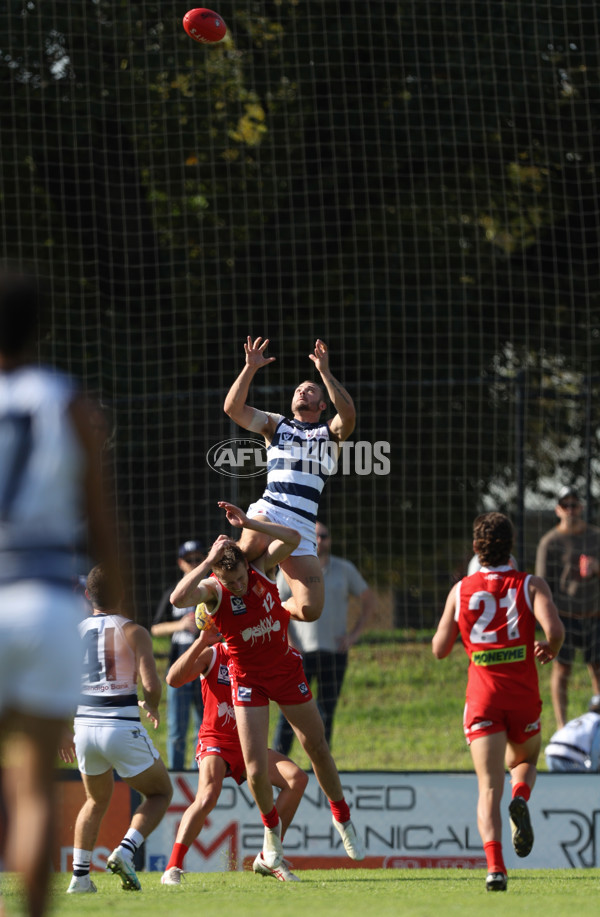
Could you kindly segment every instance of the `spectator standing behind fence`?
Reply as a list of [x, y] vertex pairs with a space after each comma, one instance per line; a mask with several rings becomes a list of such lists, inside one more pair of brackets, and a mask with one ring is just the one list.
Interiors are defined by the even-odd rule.
[[573, 773], [590, 772], [597, 772], [600, 768], [600, 695], [594, 695], [590, 701], [588, 712], [572, 720], [552, 735], [549, 743], [545, 750], [545, 754], [548, 767], [551, 772]]
[[555, 511], [560, 523], [540, 539], [536, 560], [536, 574], [544, 578], [550, 586], [566, 632], [564, 644], [553, 664], [551, 679], [551, 695], [557, 725], [560, 729], [567, 723], [568, 685], [576, 650], [581, 649], [591, 677], [593, 695], [600, 693], [600, 530], [583, 519], [583, 505], [574, 487], [565, 487], [560, 491]]
[[[194, 737], [196, 736], [202, 722], [203, 706], [200, 682], [197, 678], [193, 683], [189, 683], [177, 688], [167, 685], [167, 758], [169, 771], [184, 771], [185, 765], [187, 732], [191, 714], [194, 725]], [[188, 608], [177, 608], [171, 604], [170, 597], [172, 586], [163, 595], [157, 608], [151, 628], [152, 636], [171, 636], [171, 647], [169, 657], [169, 667], [182, 656], [199, 635], [194, 618], [195, 606]], [[198, 540], [188, 540], [179, 546], [177, 564], [184, 576], [194, 568], [205, 558], [205, 550]]]
[[[331, 554], [331, 538], [328, 528], [318, 520], [316, 524], [317, 553], [323, 576], [325, 595], [323, 610], [320, 618], [315, 622], [290, 621], [289, 636], [291, 644], [302, 652], [305, 675], [309, 684], [316, 678], [317, 684], [317, 702], [324, 724], [326, 741], [330, 744], [334, 716], [348, 662], [348, 649], [355, 644], [366, 627], [374, 611], [376, 600], [374, 594], [356, 567], [348, 560]], [[280, 714], [273, 740], [273, 746], [276, 751], [288, 755], [295, 734], [286, 718]], [[359, 597], [361, 605], [359, 617], [351, 631], [347, 629], [349, 596]], [[283, 575], [279, 570], [277, 581], [282, 603], [292, 594]]]

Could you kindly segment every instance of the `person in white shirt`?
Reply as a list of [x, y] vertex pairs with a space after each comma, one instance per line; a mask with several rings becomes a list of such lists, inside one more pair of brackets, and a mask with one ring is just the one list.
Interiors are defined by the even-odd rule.
[[[343, 558], [331, 554], [331, 537], [328, 529], [319, 519], [316, 524], [317, 552], [322, 572], [325, 590], [325, 600], [322, 614], [317, 621], [309, 622], [291, 620], [289, 628], [290, 643], [302, 652], [304, 669], [309, 685], [315, 678], [317, 683], [317, 702], [324, 724], [326, 740], [330, 745], [334, 716], [348, 663], [348, 650], [358, 641], [374, 612], [377, 598], [353, 563]], [[280, 714], [273, 740], [273, 748], [283, 754], [288, 754], [295, 734], [284, 716]], [[348, 606], [351, 595], [357, 597], [360, 603], [360, 612], [352, 629], [348, 632]], [[281, 599], [285, 602], [291, 592], [281, 571], [276, 576]]]
[[561, 728], [553, 734], [544, 752], [549, 770], [553, 772], [569, 773], [596, 772], [600, 769], [600, 695], [595, 695], [591, 698], [587, 713], [569, 721]]

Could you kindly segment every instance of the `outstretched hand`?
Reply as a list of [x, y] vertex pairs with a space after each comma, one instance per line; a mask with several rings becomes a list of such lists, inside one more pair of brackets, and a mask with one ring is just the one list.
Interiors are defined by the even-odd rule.
[[320, 373], [329, 371], [329, 354], [327, 346], [321, 339], [317, 339], [313, 354], [309, 354], [309, 359], [313, 362]]
[[231, 525], [235, 527], [242, 528], [248, 522], [248, 518], [245, 512], [244, 512], [238, 507], [225, 501], [219, 501], [218, 504], [220, 508], [226, 510], [226, 518]]
[[246, 365], [256, 368], [260, 368], [276, 360], [276, 357], [265, 357], [264, 352], [269, 343], [269, 339], [265, 339], [261, 345], [262, 337], [257, 337], [253, 342], [251, 337], [248, 334], [247, 341], [244, 345], [246, 360]]

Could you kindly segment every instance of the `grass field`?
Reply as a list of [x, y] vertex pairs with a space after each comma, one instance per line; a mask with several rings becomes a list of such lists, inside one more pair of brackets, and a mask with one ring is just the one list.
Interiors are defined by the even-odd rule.
[[[560, 870], [538, 871], [516, 870], [510, 875], [507, 893], [487, 894], [484, 885], [485, 873], [481, 870], [351, 870], [303, 871], [301, 882], [284, 884], [248, 873], [189, 874], [181, 887], [162, 887], [159, 874], [141, 874], [143, 889], [140, 893], [121, 891], [117, 877], [110, 875], [94, 874], [99, 894], [66, 896], [67, 876], [54, 877], [52, 912], [60, 917], [71, 915], [97, 917], [113, 914], [123, 917], [160, 917], [171, 912], [178, 917], [198, 917], [198, 913], [217, 914], [221, 917], [245, 917], [259, 914], [264, 917], [331, 917], [332, 912], [360, 917], [375, 911], [379, 917], [401, 914], [405, 917], [428, 917], [439, 914], [445, 917], [481, 917], [483, 906], [489, 914], [505, 916], [542, 914], [546, 917], [564, 917], [575, 913], [580, 917], [596, 917], [600, 870]], [[8, 875], [3, 883], [8, 914], [19, 914], [15, 879]]]
[[[349, 665], [335, 720], [332, 749], [340, 770], [472, 770], [471, 760], [462, 732], [462, 717], [468, 660], [461, 645], [456, 645], [448, 659], [439, 662], [432, 656], [429, 636], [395, 633], [372, 633], [351, 650]], [[592, 691], [587, 670], [581, 661], [576, 660], [570, 690], [569, 716], [574, 716], [586, 710]], [[544, 744], [556, 728], [550, 697], [549, 683], [551, 666], [538, 667], [543, 704], [542, 724]], [[155, 640], [158, 667], [162, 677], [166, 673], [168, 640]], [[166, 709], [163, 697], [161, 727], [152, 737], [163, 755], [166, 745]], [[291, 755], [304, 768], [308, 767], [308, 761], [295, 741]], [[188, 760], [195, 749], [195, 738], [190, 730]], [[277, 708], [273, 705], [271, 713], [271, 729], [276, 724]], [[543, 755], [540, 760], [540, 770], [546, 769]]]

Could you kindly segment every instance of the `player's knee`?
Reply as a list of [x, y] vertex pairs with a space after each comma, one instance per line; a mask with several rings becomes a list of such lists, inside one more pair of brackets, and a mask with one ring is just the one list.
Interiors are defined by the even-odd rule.
[[197, 806], [199, 814], [205, 815], [211, 812], [215, 807], [219, 799], [220, 791], [214, 786], [208, 786], [197, 800], [198, 806]]
[[330, 758], [330, 751], [323, 732], [318, 736], [305, 738], [304, 749], [306, 753], [312, 762], [317, 764], [322, 761]]
[[291, 789], [301, 795], [307, 787], [309, 779], [307, 774], [299, 768], [289, 780], [289, 784]]

